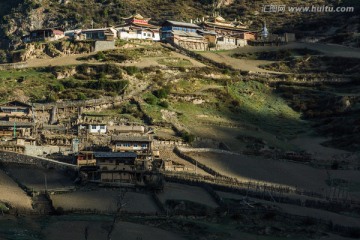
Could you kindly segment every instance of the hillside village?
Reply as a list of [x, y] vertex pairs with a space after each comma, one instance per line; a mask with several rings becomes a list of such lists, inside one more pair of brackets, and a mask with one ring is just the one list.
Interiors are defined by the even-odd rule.
[[[175, 44], [186, 49], [198, 51], [221, 50], [232, 49], [245, 46], [249, 44], [282, 44], [295, 41], [295, 33], [286, 33], [282, 35], [269, 34], [265, 22], [263, 30], [257, 31], [252, 30], [246, 25], [239, 21], [227, 21], [219, 15], [214, 14], [213, 18], [191, 20], [191, 22], [182, 22], [170, 20], [164, 21], [161, 26], [156, 26], [149, 23], [150, 18], [146, 18], [139, 14], [124, 18], [124, 24], [113, 27], [93, 29], [80, 29], [63, 31], [58, 29], [38, 29], [31, 31], [28, 35], [21, 37], [24, 43], [40, 41], [50, 42], [62, 39], [74, 40], [78, 41], [85, 40], [106, 41], [113, 42], [117, 39], [126, 40], [130, 40], [134, 39], [145, 40], [160, 41], [166, 43]], [[104, 50], [114, 48], [115, 44], [113, 45], [109, 44]]]
[[[25, 232], [34, 239], [151, 239], [155, 236], [166, 239], [353, 239], [360, 238], [360, 177], [359, 78], [360, 48], [323, 43], [324, 35], [313, 33], [299, 35], [292, 32], [272, 31], [272, 21], [261, 20], [261, 29], [239, 19], [226, 19], [215, 10], [211, 16], [194, 18], [187, 22], [168, 18], [160, 22], [138, 13], [123, 18], [111, 27], [78, 29], [50, 28], [33, 28], [10, 46], [11, 63], [0, 64], [0, 239], [12, 239], [13, 234]], [[218, 1], [220, 6], [233, 1]], [[58, 1], [65, 5], [71, 1]]]
[[[165, 140], [165, 141], [153, 139], [153, 130], [148, 126], [127, 125], [121, 122], [115, 123], [113, 119], [106, 119], [81, 113], [92, 107], [90, 103], [88, 107], [86, 101], [78, 106], [65, 106], [61, 107], [57, 105], [50, 106], [13, 101], [4, 104], [2, 108], [3, 113], [2, 135], [5, 146], [0, 147], [4, 150], [11, 150], [29, 155], [36, 155], [41, 151], [44, 156], [57, 152], [72, 156], [68, 160], [90, 174], [89, 179], [96, 180], [102, 182], [115, 182], [136, 183], [134, 174], [138, 171], [183, 171], [193, 173], [197, 171], [194, 166], [187, 166], [182, 163], [174, 162], [170, 159], [161, 158], [161, 144], [180, 145], [186, 145], [186, 143]], [[144, 18], [140, 13], [124, 19], [124, 24], [114, 27], [94, 29], [80, 29], [63, 31], [58, 29], [35, 29], [21, 39], [26, 44], [39, 42], [44, 43], [59, 41], [93, 41], [95, 47], [90, 50], [95, 52], [116, 49], [116, 43], [118, 39], [125, 41], [139, 41], [155, 42], [160, 41], [178, 48], [193, 51], [230, 50], [250, 44], [275, 45], [284, 44], [295, 41], [295, 34], [287, 33], [282, 36], [269, 34], [265, 23], [263, 30], [257, 32], [251, 31], [249, 27], [238, 21], [230, 22], [218, 15], [208, 19], [197, 19], [189, 23], [167, 20], [160, 26], [156, 26], [149, 23], [150, 18]], [[92, 144], [91, 136], [99, 135], [100, 147], [107, 152], [105, 160], [101, 152], [97, 152], [94, 147], [87, 147]], [[107, 108], [109, 104], [115, 105], [117, 100], [111, 100], [103, 104], [95, 102], [94, 108]], [[69, 123], [57, 125], [60, 118], [69, 118]], [[108, 177], [110, 169], [120, 175]], [[60, 146], [59, 150], [55, 148], [42, 148], [39, 146]], [[173, 151], [171, 147], [166, 151]], [[94, 152], [81, 152], [85, 150]], [[39, 145], [37, 151], [35, 146]], [[77, 118], [72, 117], [77, 114]]]

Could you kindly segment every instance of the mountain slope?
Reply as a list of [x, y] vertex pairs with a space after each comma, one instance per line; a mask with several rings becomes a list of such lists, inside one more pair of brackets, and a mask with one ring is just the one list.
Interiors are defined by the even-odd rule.
[[[259, 0], [255, 1], [245, 0], [154, 0], [150, 1], [146, 0], [46, 0], [18, 0], [10, 1], [6, 0], [0, 3], [1, 28], [0, 39], [9, 39], [18, 42], [22, 35], [33, 29], [48, 27], [58, 27], [67, 29], [112, 26], [121, 23], [121, 18], [137, 12], [147, 17], [151, 17], [153, 22], [158, 23], [165, 19], [189, 21], [193, 19], [211, 16], [215, 11], [228, 20], [237, 19], [250, 25], [251, 29], [260, 30], [265, 19], [270, 32], [297, 31], [317, 31], [327, 32], [330, 28], [337, 34], [359, 31], [359, 18], [360, 2], [352, 0], [310, 0], [305, 2], [297, 0], [274, 0], [270, 3], [266, 0]], [[270, 4], [275, 5], [285, 5], [286, 7], [301, 6], [355, 6], [356, 13], [295, 13], [287, 11], [283, 13], [268, 13], [262, 11], [263, 7]]]

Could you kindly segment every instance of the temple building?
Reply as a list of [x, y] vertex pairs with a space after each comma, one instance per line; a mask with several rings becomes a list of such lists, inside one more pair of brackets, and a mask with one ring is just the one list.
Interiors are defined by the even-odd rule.
[[156, 41], [160, 41], [159, 27], [149, 24], [149, 22], [150, 18], [145, 18], [141, 15], [140, 14], [136, 14], [127, 18], [122, 18], [125, 20], [125, 24], [116, 27], [115, 29], [117, 30], [118, 38], [126, 40], [133, 39], [144, 39]]
[[247, 45], [247, 41], [255, 39], [255, 34], [250, 31], [247, 26], [240, 22], [236, 21], [231, 22], [227, 21], [221, 16], [217, 16], [210, 19], [202, 21], [201, 25], [204, 31], [211, 32], [216, 32], [216, 49], [232, 49], [237, 47], [241, 47]]
[[198, 31], [200, 28], [197, 24], [182, 22], [166, 20], [162, 25], [161, 32], [161, 41], [177, 45], [184, 48], [189, 50], [202, 51], [208, 50], [208, 42], [203, 35], [199, 34]]

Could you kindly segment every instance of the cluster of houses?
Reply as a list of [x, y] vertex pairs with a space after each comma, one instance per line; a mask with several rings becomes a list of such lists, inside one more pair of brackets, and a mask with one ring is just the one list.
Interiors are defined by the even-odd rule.
[[89, 180], [102, 182], [103, 183], [115, 183], [138, 184], [143, 182], [142, 176], [146, 173], [154, 170], [153, 163], [154, 159], [159, 158], [159, 152], [152, 149], [153, 138], [149, 135], [140, 135], [126, 134], [124, 135], [115, 135], [111, 136], [110, 147], [111, 151], [80, 151], [75, 156], [75, 160], [81, 171], [87, 174]]
[[[211, 18], [186, 22], [167, 20], [163, 22], [160, 27], [149, 23], [150, 19], [144, 17], [139, 14], [134, 15], [123, 19], [125, 23], [119, 26], [94, 29], [82, 29], [63, 31], [56, 29], [44, 29], [31, 31], [29, 35], [23, 37], [23, 42], [42, 41], [53, 41], [65, 38], [80, 40], [113, 41], [117, 39], [129, 40], [134, 39], [142, 39], [156, 41], [160, 41], [177, 45], [186, 49], [191, 50], [203, 51], [213, 49], [219, 50], [222, 49], [231, 49], [247, 45], [249, 41], [263, 40], [268, 38], [268, 32], [265, 25], [263, 31], [251, 31], [248, 26], [239, 21], [227, 21], [222, 17], [218, 15]], [[284, 34], [288, 37], [276, 38], [285, 41], [291, 41], [295, 40], [295, 34]]]
[[[43, 123], [37, 120], [36, 109], [31, 105], [18, 101], [12, 101], [0, 105], [0, 150], [24, 153], [23, 149], [28, 148], [32, 150], [37, 147], [43, 151], [48, 147], [65, 147], [62, 149], [70, 149], [74, 157], [73, 163], [78, 165], [80, 169], [83, 173], [88, 175], [88, 179], [104, 183], [116, 183], [135, 184], [144, 183], [144, 175], [155, 170], [153, 162], [160, 159], [159, 151], [153, 148], [153, 137], [145, 131], [145, 127], [137, 125], [112, 125], [105, 121], [96, 121], [88, 117], [80, 117], [78, 121], [74, 123], [75, 132], [64, 131], [61, 135], [57, 131], [62, 128], [57, 125], [51, 125], [53, 130], [45, 129]], [[79, 150], [79, 139], [85, 140], [90, 136], [99, 137], [106, 139], [111, 138], [102, 146], [103, 150], [99, 151], [92, 148], [85, 151], [84, 146]]]

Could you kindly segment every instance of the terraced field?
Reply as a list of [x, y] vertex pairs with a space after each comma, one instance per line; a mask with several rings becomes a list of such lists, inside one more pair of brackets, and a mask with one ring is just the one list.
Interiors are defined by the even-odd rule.
[[[302, 164], [277, 160], [267, 159], [260, 157], [241, 155], [234, 155], [214, 153], [189, 153], [187, 154], [201, 163], [225, 175], [237, 178], [240, 180], [272, 183], [301, 188], [317, 192], [323, 192], [330, 187], [326, 182], [329, 178], [334, 179], [342, 179], [350, 183], [356, 184], [360, 183], [360, 176], [356, 170], [334, 170], [318, 169]], [[354, 189], [349, 193], [355, 198], [360, 199], [360, 189]]]
[[0, 203], [2, 202], [20, 210], [28, 211], [32, 211], [32, 202], [30, 197], [20, 188], [16, 182], [15, 182], [1, 170], [0, 171]]

